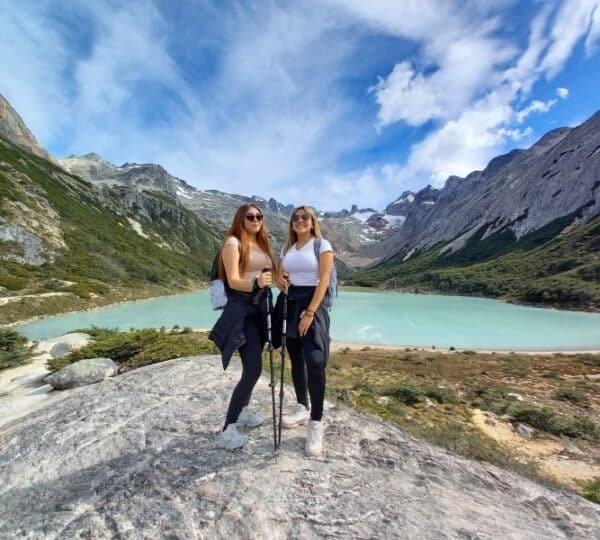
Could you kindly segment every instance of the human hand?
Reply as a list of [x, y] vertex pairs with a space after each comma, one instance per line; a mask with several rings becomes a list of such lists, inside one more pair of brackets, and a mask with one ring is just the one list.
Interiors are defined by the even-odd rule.
[[272, 273], [270, 269], [267, 269], [262, 271], [257, 278], [257, 282], [260, 289], [261, 288], [270, 287], [272, 284]]
[[290, 283], [289, 275], [286, 273], [281, 273], [278, 278], [277, 283], [278, 288], [282, 291], [286, 290], [289, 287]]
[[309, 313], [305, 310], [301, 313], [298, 327], [298, 331], [300, 338], [306, 335], [309, 329], [313, 322], [314, 318], [314, 312]]

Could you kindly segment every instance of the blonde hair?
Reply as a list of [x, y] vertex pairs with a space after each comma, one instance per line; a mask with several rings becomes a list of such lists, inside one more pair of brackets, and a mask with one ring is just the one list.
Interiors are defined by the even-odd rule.
[[310, 235], [321, 239], [322, 237], [319, 224], [315, 211], [311, 207], [304, 205], [297, 207], [293, 210], [289, 221], [287, 241], [284, 250], [284, 254], [297, 242], [298, 238], [297, 234], [293, 229], [293, 217], [299, 210], [303, 210], [311, 219], [311, 226]]

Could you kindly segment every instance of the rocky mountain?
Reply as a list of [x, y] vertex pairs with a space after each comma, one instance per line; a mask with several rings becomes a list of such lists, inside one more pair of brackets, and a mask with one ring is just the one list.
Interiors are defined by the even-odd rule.
[[48, 152], [42, 147], [39, 144], [20, 116], [2, 94], [0, 94], [0, 132], [5, 138], [37, 155], [45, 158], [49, 158]]
[[267, 200], [256, 196], [246, 196], [221, 192], [217, 190], [203, 190], [195, 188], [183, 180], [168, 173], [162, 166], [155, 164], [145, 164], [127, 163], [117, 166], [105, 161], [96, 154], [92, 153], [81, 156], [71, 156], [59, 162], [68, 171], [81, 177], [99, 186], [121, 186], [140, 192], [150, 189], [170, 195], [178, 200], [183, 206], [203, 219], [213, 222], [225, 228], [229, 226], [236, 211], [241, 204], [252, 203], [257, 204], [265, 214], [271, 231], [276, 239], [281, 243], [287, 231], [287, 220], [294, 206], [280, 203], [274, 199]]
[[[135, 190], [122, 186], [97, 186], [67, 172], [59, 166], [0, 135], [0, 296], [35, 295], [44, 292], [90, 298], [110, 294], [118, 289], [142, 289], [149, 286], [175, 290], [207, 278], [214, 254], [223, 234], [222, 229], [203, 220], [182, 205], [174, 196], [155, 189]], [[55, 305], [49, 312], [61, 311]]]
[[481, 295], [582, 309], [600, 309], [600, 146], [600, 112], [578, 127], [553, 130], [527, 150], [516, 150], [492, 160], [484, 170], [473, 172], [465, 178], [451, 176], [440, 191], [429, 186], [415, 194], [406, 192], [385, 211], [402, 213], [406, 220], [395, 232], [380, 242], [367, 247], [380, 261], [370, 269], [350, 276], [349, 281], [357, 284], [405, 289]]
[[482, 241], [496, 234], [511, 234], [515, 241], [566, 215], [573, 215], [567, 226], [585, 224], [600, 213], [600, 112], [574, 129], [561, 128], [547, 134], [527, 150], [516, 150], [493, 159], [483, 171], [476, 171], [464, 178], [451, 176], [440, 191], [429, 186], [415, 194], [406, 192], [386, 209], [387, 213], [398, 212], [406, 216], [402, 227], [376, 248], [379, 254], [413, 256], [441, 242], [447, 244], [446, 252], [450, 253], [462, 249], [476, 234]]
[[[472, 284], [467, 278], [457, 287], [455, 278], [429, 273], [431, 269], [461, 267], [491, 261], [526, 245], [529, 251], [546, 242], [547, 248], [536, 261], [544, 261], [543, 279], [556, 275], [548, 258], [558, 246], [588, 246], [593, 254], [582, 258], [573, 251], [563, 262], [560, 272], [571, 272], [568, 277], [576, 284], [566, 297], [590, 299], [575, 272], [594, 277], [595, 250], [586, 239], [592, 225], [575, 239], [561, 244], [560, 239], [569, 232], [589, 224], [600, 212], [600, 117], [600, 112], [577, 128], [561, 128], [548, 133], [530, 148], [511, 152], [493, 159], [483, 171], [476, 171], [464, 178], [450, 176], [441, 190], [429, 186], [415, 193], [406, 191], [382, 211], [353, 205], [351, 209], [320, 214], [323, 231], [335, 246], [339, 270], [346, 274], [354, 270], [369, 268], [366, 275], [363, 270], [349, 279], [362, 284], [396, 286], [415, 285], [425, 279], [433, 290], [500, 296], [510, 288], [501, 282]], [[118, 167], [92, 153], [60, 160], [46, 159], [42, 168], [53, 162], [45, 172], [70, 191], [78, 191], [83, 184], [99, 205], [125, 218], [121, 225], [130, 227], [140, 238], [153, 239], [158, 247], [184, 252], [189, 250], [198, 226], [211, 238], [207, 245], [215, 246], [240, 204], [252, 202], [263, 208], [277, 251], [287, 235], [288, 219], [293, 206], [271, 199], [198, 189], [156, 164], [126, 163]], [[12, 206], [11, 217], [20, 216], [19, 229], [5, 216], [2, 232], [4, 257], [36, 264], [53, 260], [63, 247], [60, 227], [50, 225], [55, 208], [43, 194], [36, 199], [39, 209], [31, 215], [37, 189], [24, 180], [29, 190], [22, 201], [14, 197], [4, 205]], [[39, 157], [47, 156], [16, 112], [3, 98], [0, 102], [0, 133], [11, 154], [17, 147]], [[425, 256], [427, 265], [420, 259], [412, 268], [419, 268], [422, 279], [397, 279], [404, 271], [402, 264]], [[9, 177], [16, 188], [6, 187], [7, 193], [19, 193], [18, 165], [14, 162]], [[521, 291], [519, 298], [542, 298], [544, 289], [539, 282], [529, 292]], [[510, 280], [515, 267], [503, 263], [501, 274]], [[565, 290], [562, 284], [552, 296], [565, 297]], [[35, 231], [47, 225], [42, 241]], [[29, 210], [18, 211], [19, 204], [24, 204]], [[31, 180], [30, 170], [21, 172]]]
[[[242, 204], [251, 203], [257, 204], [264, 212], [277, 251], [284, 242], [287, 235], [289, 217], [294, 207], [292, 204], [284, 204], [272, 198], [268, 200], [260, 197], [226, 193], [216, 190], [201, 190], [170, 174], [161, 165], [126, 163], [118, 167], [105, 161], [96, 154], [92, 153], [82, 156], [71, 156], [59, 162], [67, 170], [99, 186], [119, 186], [139, 191], [151, 189], [172, 195], [184, 206], [204, 219], [218, 224], [224, 228], [228, 227], [237, 208]], [[400, 216], [388, 216], [373, 209], [358, 209], [355, 204], [350, 211], [331, 212], [321, 213], [323, 231], [336, 247], [341, 270], [366, 265], [373, 262], [374, 258], [366, 253], [365, 246], [388, 236], [404, 219]]]

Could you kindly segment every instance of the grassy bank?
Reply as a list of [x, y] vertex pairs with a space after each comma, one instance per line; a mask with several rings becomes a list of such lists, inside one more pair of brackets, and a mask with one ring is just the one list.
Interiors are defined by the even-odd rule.
[[90, 295], [84, 298], [65, 289], [60, 289], [56, 291], [66, 293], [60, 296], [44, 296], [29, 290], [23, 291], [19, 294], [34, 294], [35, 296], [26, 298], [0, 306], [0, 319], [5, 324], [14, 324], [41, 317], [95, 309], [125, 302], [169, 295], [189, 293], [205, 287], [206, 283], [202, 281], [189, 281], [187, 286], [173, 287], [166, 287], [158, 285], [149, 285], [133, 288], [124, 288], [118, 287], [107, 291], [101, 295]]

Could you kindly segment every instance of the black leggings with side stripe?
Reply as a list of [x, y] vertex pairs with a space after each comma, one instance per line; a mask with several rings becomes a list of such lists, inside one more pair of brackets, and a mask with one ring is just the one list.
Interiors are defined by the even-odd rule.
[[311, 412], [311, 419], [320, 421], [322, 417], [326, 383], [326, 366], [327, 360], [325, 354], [316, 345], [313, 337], [313, 333], [309, 331], [306, 336], [299, 338], [287, 338], [287, 347], [291, 359], [292, 373], [292, 378], [297, 399], [299, 403], [308, 406], [308, 396], [310, 396]]

